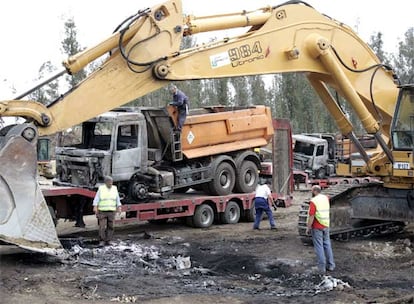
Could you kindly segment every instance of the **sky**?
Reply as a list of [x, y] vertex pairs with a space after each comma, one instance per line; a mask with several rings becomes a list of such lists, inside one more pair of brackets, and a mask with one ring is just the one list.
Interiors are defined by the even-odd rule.
[[[78, 30], [78, 39], [82, 47], [92, 46], [109, 36], [117, 25], [127, 17], [134, 14], [140, 9], [150, 7], [164, 1], [154, 0], [120, 0], [116, 1], [98, 0], [15, 0], [0, 2], [0, 30], [2, 41], [2, 46], [0, 56], [0, 100], [11, 99], [14, 95], [12, 87], [19, 93], [33, 86], [38, 75], [39, 67], [48, 60], [60, 68], [60, 63], [64, 58], [61, 51], [61, 42], [63, 38], [63, 24], [66, 19], [73, 17]], [[371, 35], [375, 32], [382, 32], [386, 52], [397, 52], [398, 41], [402, 40], [407, 29], [414, 26], [412, 15], [414, 8], [414, 1], [410, 0], [378, 1], [372, 0], [308, 0], [307, 2], [320, 12], [344, 23], [353, 28], [364, 41], [369, 41]], [[244, 10], [252, 10], [270, 5], [277, 5], [285, 2], [276, 0], [210, 0], [206, 1], [182, 0], [184, 14], [192, 14], [198, 16], [236, 12]], [[221, 35], [217, 33], [212, 33], [212, 37]]]

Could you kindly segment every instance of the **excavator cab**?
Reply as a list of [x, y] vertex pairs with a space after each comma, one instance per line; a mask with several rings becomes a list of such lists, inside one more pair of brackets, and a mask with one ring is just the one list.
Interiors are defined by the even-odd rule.
[[394, 120], [392, 126], [392, 138], [393, 146], [394, 150], [399, 151], [414, 151], [414, 85], [407, 85], [401, 87], [396, 107], [395, 115]]

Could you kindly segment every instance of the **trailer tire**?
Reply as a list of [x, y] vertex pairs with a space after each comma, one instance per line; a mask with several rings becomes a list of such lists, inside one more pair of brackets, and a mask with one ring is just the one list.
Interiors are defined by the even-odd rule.
[[255, 218], [255, 209], [254, 204], [251, 208], [244, 211], [244, 221], [249, 222], [254, 222]]
[[235, 182], [235, 191], [239, 193], [249, 193], [254, 192], [257, 186], [259, 177], [258, 170], [259, 170], [257, 166], [254, 162], [248, 160], [244, 160], [240, 168], [237, 173], [237, 178]]
[[224, 212], [220, 214], [220, 219], [223, 224], [235, 224], [239, 222], [240, 218], [240, 208], [238, 204], [234, 201], [229, 201], [227, 204]]
[[185, 218], [185, 224], [190, 227], [195, 227], [194, 225], [193, 216], [189, 216]]
[[216, 168], [214, 174], [214, 178], [209, 182], [208, 187], [209, 185], [210, 194], [215, 195], [227, 195], [232, 193], [235, 183], [235, 171], [233, 167], [230, 163], [222, 161]]
[[194, 227], [201, 228], [207, 228], [211, 226], [213, 224], [214, 220], [214, 211], [212, 207], [206, 204], [202, 204], [197, 207], [193, 216], [193, 223]]

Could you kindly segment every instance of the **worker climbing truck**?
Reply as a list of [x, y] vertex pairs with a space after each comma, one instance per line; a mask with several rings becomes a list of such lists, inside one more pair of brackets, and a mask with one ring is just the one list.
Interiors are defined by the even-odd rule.
[[56, 168], [57, 172], [56, 185], [96, 189], [106, 175], [111, 175], [125, 198], [123, 202], [144, 202], [153, 194], [164, 196], [175, 192], [184, 193], [190, 188], [201, 189], [209, 195], [226, 195], [232, 193], [252, 193], [257, 185], [260, 160], [253, 148], [267, 145], [273, 134], [273, 129], [270, 109], [263, 106], [257, 106], [241, 108], [219, 107], [193, 109], [188, 116], [181, 132], [175, 131], [176, 115], [174, 107], [162, 108], [146, 108], [134, 109], [122, 108], [100, 115], [81, 124], [77, 129], [79, 141], [74, 145], [60, 147], [56, 148]]

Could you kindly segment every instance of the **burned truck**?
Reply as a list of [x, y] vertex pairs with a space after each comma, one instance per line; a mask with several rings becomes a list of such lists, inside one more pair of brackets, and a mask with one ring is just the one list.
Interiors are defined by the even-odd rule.
[[[365, 175], [361, 170], [363, 163], [361, 156], [350, 139], [343, 136], [326, 133], [311, 133], [309, 134], [299, 134], [293, 135], [294, 147], [293, 153], [294, 157], [294, 169], [298, 171], [303, 171], [311, 178], [322, 179], [337, 176]], [[365, 134], [357, 137], [362, 146], [366, 149], [367, 153], [370, 157], [376, 153], [377, 145], [375, 139], [370, 135]]]
[[77, 127], [77, 135], [73, 136], [78, 142], [56, 148], [56, 167], [57, 175], [53, 184], [95, 189], [102, 183], [104, 175], [111, 175], [127, 201], [142, 201], [153, 195], [164, 195], [174, 192], [185, 192], [190, 188], [202, 190], [211, 195], [225, 195], [232, 192], [247, 193], [254, 191], [258, 181], [258, 172], [260, 161], [254, 149], [268, 144], [273, 134], [271, 114], [269, 107], [259, 106], [239, 108], [218, 106], [191, 110], [181, 132], [175, 130], [177, 115], [173, 107], [162, 108], [118, 109], [101, 115], [88, 121]]

